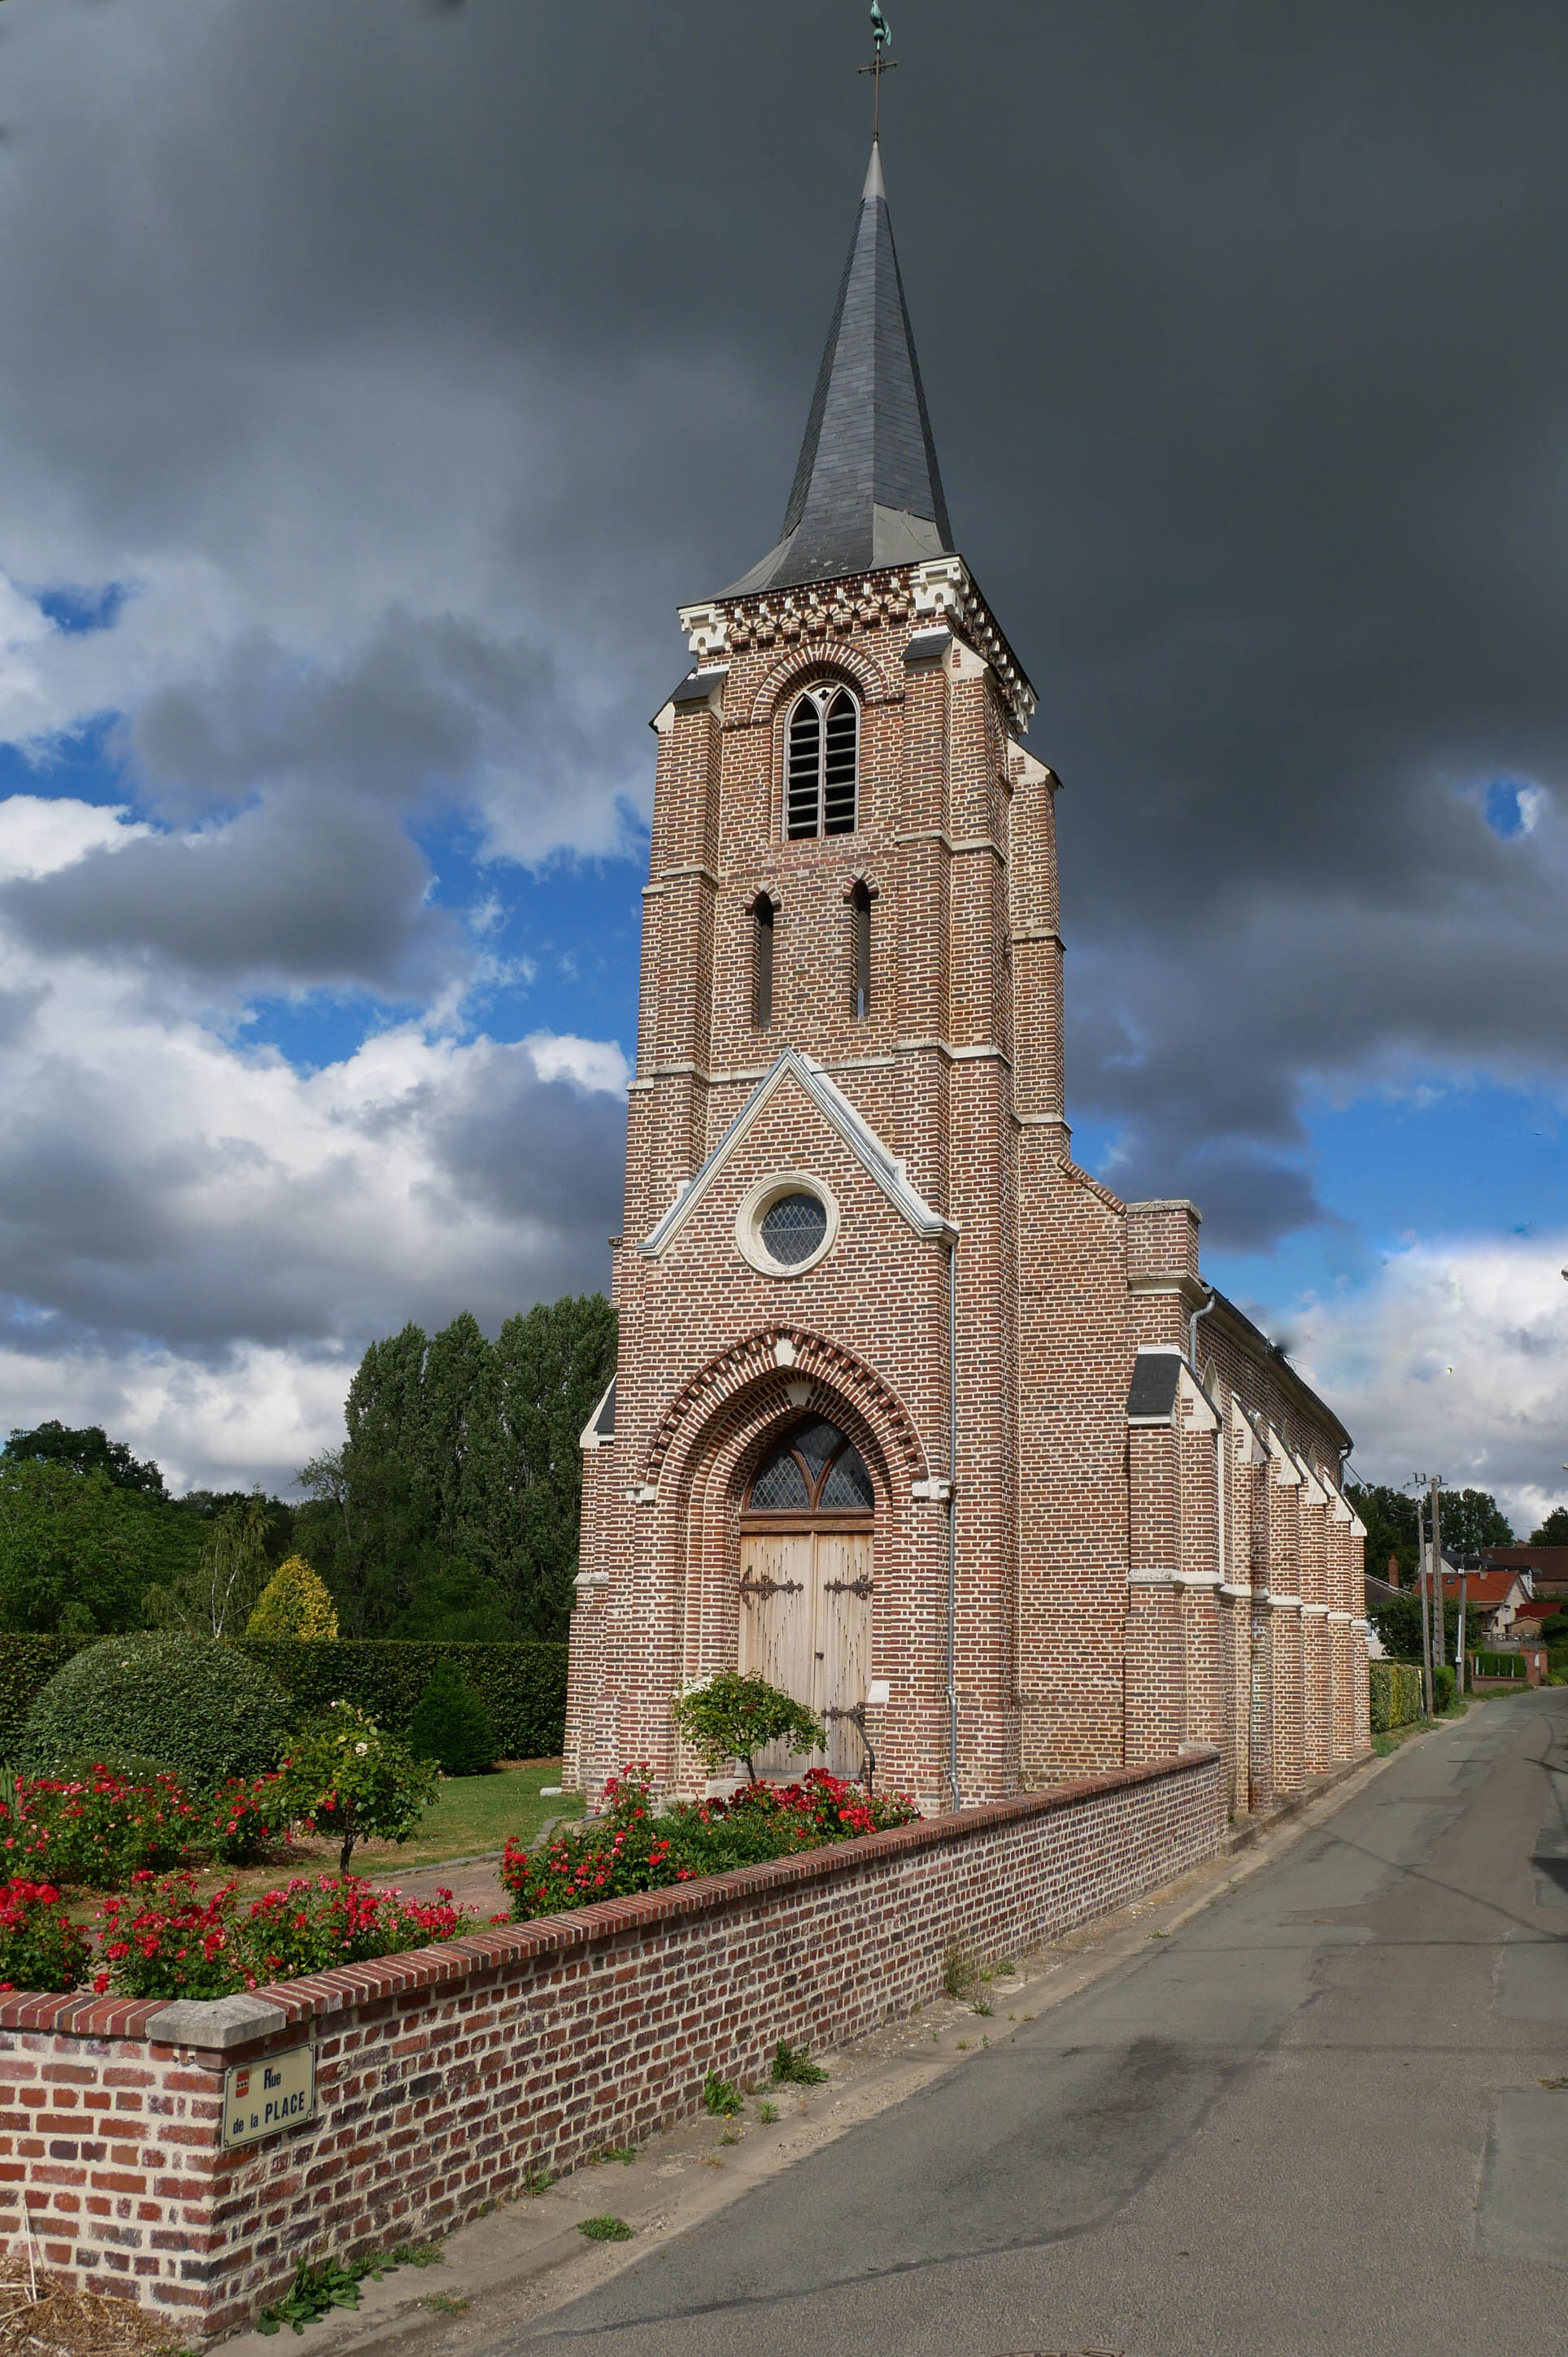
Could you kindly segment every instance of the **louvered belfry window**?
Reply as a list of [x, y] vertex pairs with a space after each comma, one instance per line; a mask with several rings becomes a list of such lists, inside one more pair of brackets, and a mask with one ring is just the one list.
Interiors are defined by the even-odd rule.
[[854, 833], [857, 823], [859, 735], [859, 706], [848, 690], [828, 683], [802, 693], [790, 713], [787, 735], [786, 774], [786, 832], [790, 840]]

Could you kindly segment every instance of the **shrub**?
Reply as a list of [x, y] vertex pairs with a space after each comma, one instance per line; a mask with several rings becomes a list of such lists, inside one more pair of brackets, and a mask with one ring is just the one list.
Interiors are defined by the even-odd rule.
[[496, 1752], [494, 1729], [485, 1705], [463, 1682], [450, 1662], [439, 1663], [414, 1712], [408, 1737], [410, 1748], [420, 1758], [435, 1761], [447, 1777], [461, 1777], [488, 1773], [494, 1766]]
[[0, 1633], [0, 1760], [14, 1766], [19, 1759], [27, 1717], [36, 1699], [60, 1668], [98, 1641], [97, 1637]]
[[1439, 1714], [1448, 1709], [1454, 1702], [1456, 1687], [1456, 1676], [1455, 1669], [1447, 1664], [1437, 1664], [1434, 1671], [1434, 1695], [1435, 1709]]
[[96, 1987], [133, 1996], [212, 1998], [458, 1936], [478, 1920], [452, 1906], [450, 1892], [442, 1891], [434, 1904], [419, 1904], [356, 1878], [296, 1879], [246, 1904], [231, 1882], [203, 1901], [191, 1874], [136, 1878], [140, 1888], [128, 1898], [105, 1900], [96, 1921], [101, 1951]]
[[291, 1713], [281, 1687], [233, 1647], [209, 1637], [159, 1632], [102, 1639], [60, 1668], [33, 1704], [25, 1728], [22, 1760], [37, 1774], [70, 1772], [85, 1756], [119, 1769], [130, 1754], [155, 1760], [195, 1792], [210, 1792], [229, 1777], [255, 1774], [274, 1765], [290, 1724]]
[[1388, 1661], [1374, 1661], [1369, 1663], [1370, 1732], [1386, 1733], [1398, 1727], [1416, 1721], [1424, 1714], [1424, 1693], [1423, 1673], [1417, 1665]]
[[87, 1937], [64, 1911], [59, 1889], [47, 1881], [16, 1881], [0, 1887], [0, 1990], [65, 1993], [84, 1982], [91, 1962]]
[[392, 1735], [407, 1738], [415, 1709], [439, 1663], [448, 1663], [490, 1712], [499, 1759], [521, 1759], [557, 1756], [564, 1742], [567, 1647], [557, 1642], [445, 1642], [388, 1640], [339, 1640], [335, 1642], [264, 1641], [245, 1638], [239, 1649], [263, 1667], [291, 1695], [296, 1719], [304, 1719], [338, 1700], [352, 1704]]
[[159, 1870], [180, 1862], [200, 1820], [176, 1780], [165, 1774], [139, 1783], [124, 1780], [100, 1762], [80, 1779], [17, 1781], [12, 1803], [0, 1803], [0, 1836], [9, 1861], [25, 1861], [30, 1871], [42, 1870], [52, 1883], [122, 1889], [137, 1870]]
[[336, 1640], [338, 1633], [338, 1614], [324, 1583], [305, 1556], [295, 1553], [283, 1561], [265, 1586], [245, 1626], [247, 1638], [296, 1642]]
[[204, 1813], [201, 1844], [220, 1864], [244, 1867], [260, 1859], [269, 1844], [285, 1832], [287, 1824], [280, 1774], [274, 1771], [252, 1781], [238, 1778], [228, 1781], [212, 1797]]
[[744, 1760], [749, 1782], [757, 1782], [756, 1753], [781, 1742], [790, 1754], [808, 1754], [824, 1748], [825, 1737], [821, 1724], [807, 1708], [761, 1677], [725, 1671], [683, 1691], [673, 1704], [674, 1723], [712, 1773], [719, 1770], [731, 1760]]
[[728, 1800], [677, 1804], [657, 1819], [652, 1813], [650, 1772], [644, 1763], [607, 1782], [604, 1813], [575, 1832], [562, 1835], [536, 1856], [510, 1840], [503, 1855], [501, 1878], [512, 1895], [514, 1918], [521, 1920], [657, 1889], [908, 1823], [919, 1814], [913, 1803], [898, 1796], [872, 1796], [821, 1770], [810, 1771], [801, 1783], [783, 1789], [753, 1784]]
[[367, 1837], [405, 1842], [437, 1788], [438, 1771], [348, 1704], [337, 1703], [299, 1737], [283, 1767], [280, 1797], [288, 1823], [302, 1822], [339, 1839], [339, 1871], [346, 1875], [355, 1845]]

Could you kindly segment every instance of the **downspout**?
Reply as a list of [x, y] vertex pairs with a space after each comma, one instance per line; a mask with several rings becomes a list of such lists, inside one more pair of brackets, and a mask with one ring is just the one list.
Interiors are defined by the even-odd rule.
[[950, 1241], [949, 1324], [949, 1377], [950, 1403], [948, 1512], [947, 1621], [947, 1688], [950, 1753], [950, 1792], [952, 1809], [957, 1812], [961, 1806], [959, 1762], [959, 1717], [956, 1679], [956, 1547], [958, 1418], [956, 1322], [958, 1300], [956, 1269], [958, 1236], [955, 1229]]
[[1215, 1306], [1218, 1297], [1216, 1290], [1210, 1286], [1208, 1302], [1191, 1313], [1188, 1322], [1188, 1361], [1195, 1379], [1198, 1379], [1197, 1353], [1197, 1329], [1200, 1321], [1209, 1314]]

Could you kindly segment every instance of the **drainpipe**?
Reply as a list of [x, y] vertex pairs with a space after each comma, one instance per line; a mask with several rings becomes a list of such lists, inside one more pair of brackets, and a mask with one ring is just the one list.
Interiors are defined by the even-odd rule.
[[949, 1325], [949, 1376], [950, 1396], [947, 1610], [947, 1693], [949, 1717], [950, 1804], [956, 1813], [961, 1806], [959, 1762], [959, 1717], [956, 1676], [956, 1547], [958, 1424], [957, 1370], [957, 1312], [958, 1299], [956, 1268], [958, 1237], [955, 1231], [950, 1242]]
[[1208, 1302], [1191, 1313], [1188, 1323], [1188, 1360], [1195, 1380], [1198, 1377], [1197, 1351], [1197, 1331], [1199, 1322], [1212, 1311], [1218, 1297], [1215, 1289], [1210, 1287]]

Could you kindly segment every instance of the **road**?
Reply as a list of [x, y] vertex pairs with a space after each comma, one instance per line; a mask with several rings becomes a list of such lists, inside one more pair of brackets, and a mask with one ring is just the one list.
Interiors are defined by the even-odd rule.
[[490, 2344], [499, 2357], [1001, 2357], [1020, 2352], [1117, 2352], [1128, 2357], [1444, 2357], [1444, 2352], [1556, 2357], [1568, 2337], [1568, 1688], [1477, 1704], [1465, 1719], [1405, 1746], [1336, 1813], [1213, 1905], [1014, 2035], [641, 2259], [586, 2296]]

